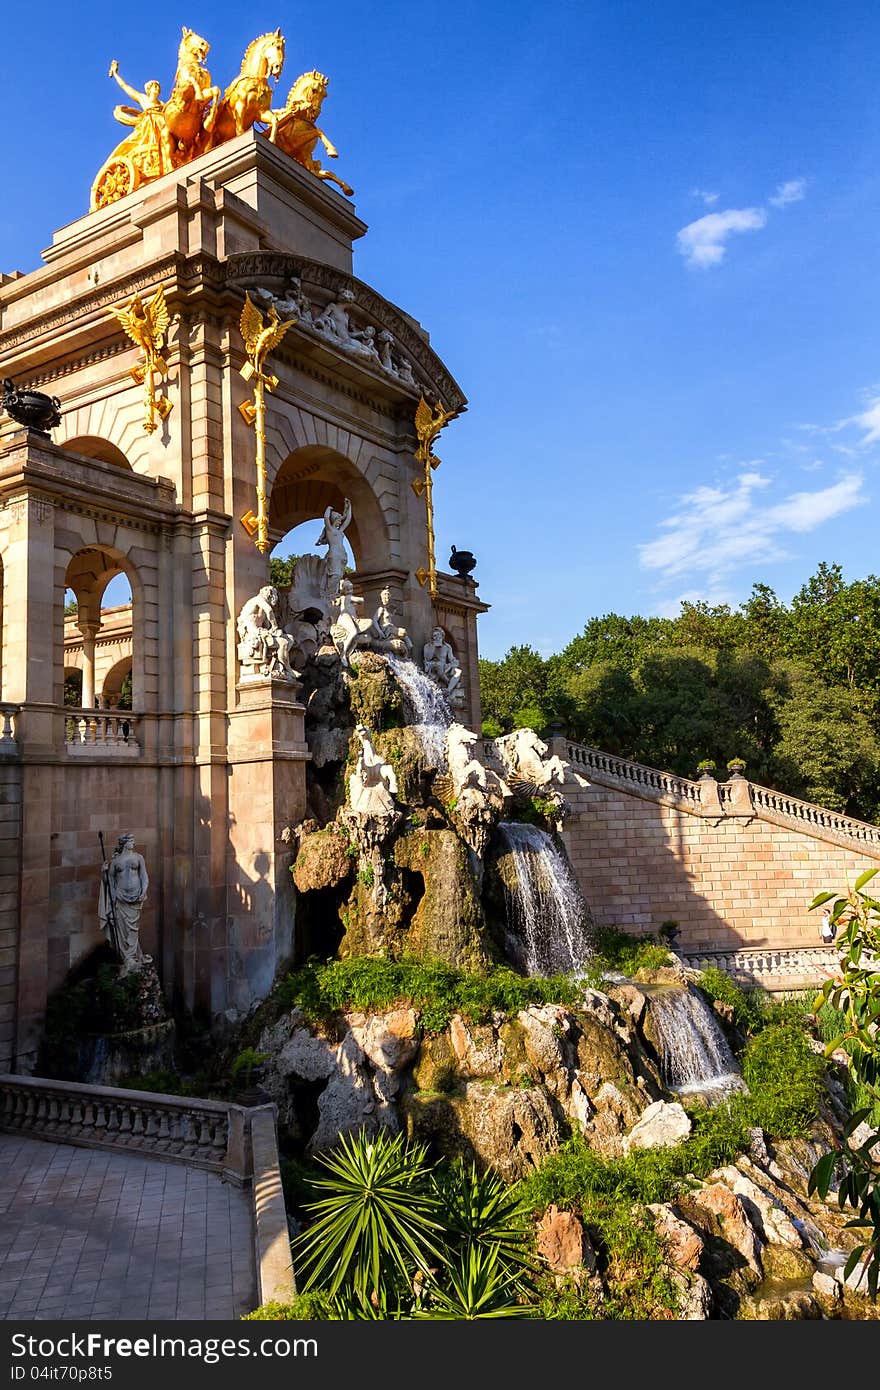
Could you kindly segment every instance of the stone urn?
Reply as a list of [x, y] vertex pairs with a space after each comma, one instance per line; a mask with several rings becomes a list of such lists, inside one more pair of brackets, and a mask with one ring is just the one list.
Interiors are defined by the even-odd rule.
[[457, 573], [458, 577], [465, 581], [476, 565], [476, 559], [472, 552], [463, 550], [458, 550], [453, 544], [449, 561], [450, 568]]
[[60, 407], [61, 403], [58, 398], [37, 391], [17, 388], [11, 378], [6, 377], [3, 382], [4, 393], [2, 407], [11, 418], [29, 430], [49, 438], [49, 431], [61, 423]]

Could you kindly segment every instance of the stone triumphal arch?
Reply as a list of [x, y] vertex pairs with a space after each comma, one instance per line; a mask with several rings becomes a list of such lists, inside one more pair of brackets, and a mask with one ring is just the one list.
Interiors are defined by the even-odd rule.
[[[346, 197], [253, 129], [56, 231], [39, 270], [0, 275], [0, 375], [60, 400], [61, 423], [49, 435], [3, 419], [0, 425], [0, 561], [3, 585], [0, 769], [0, 1071], [33, 1066], [48, 995], [97, 944], [98, 831], [131, 830], [150, 867], [151, 888], [142, 918], [143, 947], [155, 957], [169, 997], [214, 1023], [266, 993], [279, 963], [298, 950], [287, 828], [304, 814], [307, 747], [297, 689], [270, 680], [241, 682], [235, 616], [268, 579], [268, 560], [242, 521], [255, 507], [255, 431], [247, 416], [246, 350], [239, 327], [245, 298], [294, 322], [270, 357], [275, 386], [266, 397], [265, 454], [269, 547], [293, 527], [351, 503], [348, 538], [367, 605], [387, 587], [417, 650], [441, 624], [464, 671], [462, 719], [479, 729], [476, 618], [483, 609], [472, 580], [440, 572], [434, 596], [418, 576], [426, 565], [426, 518], [414, 415], [421, 395], [453, 411], [465, 398], [418, 322], [353, 275], [353, 245], [367, 230]], [[114, 311], [162, 290], [170, 319], [152, 407], [139, 350]], [[122, 572], [131, 584], [131, 608], [100, 607], [107, 579]], [[64, 705], [65, 673], [81, 672], [82, 706]], [[118, 691], [131, 670], [131, 709], [119, 709]], [[77, 611], [65, 614], [65, 591], [74, 593]]]

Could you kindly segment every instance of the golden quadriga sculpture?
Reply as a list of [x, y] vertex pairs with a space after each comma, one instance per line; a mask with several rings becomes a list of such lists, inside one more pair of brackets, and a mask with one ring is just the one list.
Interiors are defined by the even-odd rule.
[[343, 180], [323, 169], [312, 152], [320, 139], [331, 158], [338, 153], [317, 123], [329, 79], [315, 70], [302, 75], [294, 84], [282, 109], [272, 110], [273, 87], [270, 81], [278, 78], [284, 62], [285, 41], [279, 29], [253, 40], [244, 54], [239, 74], [221, 94], [205, 64], [210, 45], [203, 37], [183, 27], [173, 88], [166, 102], [161, 99], [161, 84], [154, 78], [145, 83], [143, 92], [125, 82], [114, 59], [108, 73], [135, 105], [116, 105], [114, 119], [132, 128], [100, 168], [91, 188], [90, 210], [102, 208], [248, 130], [265, 127], [265, 136], [318, 178], [335, 182], [349, 197], [354, 191]]

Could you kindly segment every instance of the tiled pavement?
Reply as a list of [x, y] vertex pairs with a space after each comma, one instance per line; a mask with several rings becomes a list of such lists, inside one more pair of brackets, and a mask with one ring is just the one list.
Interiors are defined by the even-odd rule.
[[220, 1180], [219, 1176], [178, 1164], [0, 1134], [0, 1319], [162, 1320], [183, 1319], [233, 1319], [256, 1305], [251, 1195]]

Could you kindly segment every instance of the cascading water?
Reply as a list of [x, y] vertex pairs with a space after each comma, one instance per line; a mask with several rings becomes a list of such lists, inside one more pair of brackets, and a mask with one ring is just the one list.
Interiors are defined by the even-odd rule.
[[411, 661], [388, 654], [385, 659], [402, 689], [408, 717], [407, 722], [414, 728], [430, 765], [440, 770], [446, 769], [446, 735], [454, 717], [445, 696], [437, 683]]
[[579, 971], [590, 954], [590, 914], [567, 859], [547, 832], [530, 824], [503, 822], [498, 825], [499, 835], [510, 854], [516, 882], [509, 882], [510, 875], [502, 875], [509, 927], [522, 949], [526, 972], [532, 976]]
[[731, 1050], [711, 1010], [700, 994], [687, 988], [673, 987], [647, 991], [651, 1016], [657, 1032], [664, 1083], [672, 1090], [684, 1094], [706, 1091], [726, 1091], [743, 1088], [742, 1078]]

